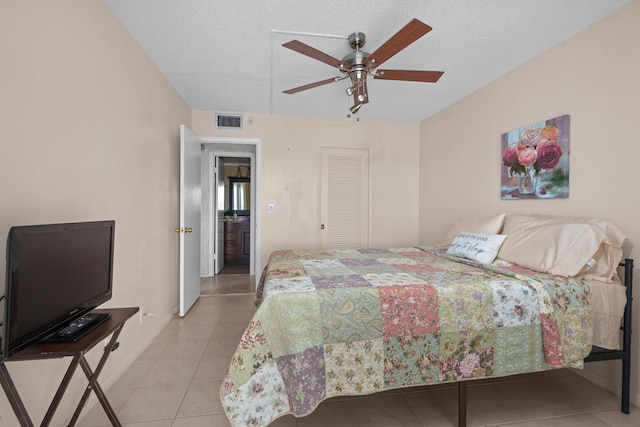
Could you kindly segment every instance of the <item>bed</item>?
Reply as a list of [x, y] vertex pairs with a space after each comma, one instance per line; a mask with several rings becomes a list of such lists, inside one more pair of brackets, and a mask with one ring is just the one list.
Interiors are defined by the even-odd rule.
[[[582, 368], [585, 361], [623, 359], [622, 412], [629, 412], [630, 310], [625, 301], [630, 300], [633, 260], [625, 259], [624, 285], [617, 276], [625, 235], [611, 223], [594, 219], [512, 214], [502, 214], [495, 217], [456, 221], [439, 246], [377, 249], [287, 250], [273, 252], [259, 282], [255, 312], [239, 343], [220, 391], [223, 407], [233, 426], [265, 426], [287, 413], [299, 417], [310, 414], [322, 401], [335, 396], [364, 395], [397, 388], [457, 382], [459, 386], [459, 426], [466, 425], [466, 381], [568, 367]], [[626, 326], [622, 341], [619, 333], [621, 322]]]

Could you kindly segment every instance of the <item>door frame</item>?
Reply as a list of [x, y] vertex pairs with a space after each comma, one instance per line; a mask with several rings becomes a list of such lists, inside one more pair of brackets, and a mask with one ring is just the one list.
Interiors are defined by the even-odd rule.
[[[261, 201], [261, 183], [259, 178], [261, 169], [261, 140], [254, 138], [201, 137], [203, 148], [206, 155], [202, 156], [208, 162], [212, 162], [215, 157], [243, 157], [251, 159], [251, 181], [252, 203], [250, 226], [251, 228], [250, 271], [256, 278], [256, 286], [260, 276], [257, 272], [261, 267], [261, 239], [260, 235], [261, 213], [260, 207]], [[213, 213], [217, 208], [215, 199], [211, 201], [211, 195], [206, 195], [207, 199], [211, 204], [211, 218], [208, 218], [209, 230], [207, 234], [209, 239], [216, 239], [218, 230]], [[210, 264], [202, 270], [209, 274], [213, 271], [213, 245], [208, 243], [206, 247], [208, 253], [200, 255]], [[208, 174], [208, 179], [213, 181], [213, 174]], [[211, 189], [213, 182], [207, 186]], [[209, 240], [210, 243], [216, 240]]]

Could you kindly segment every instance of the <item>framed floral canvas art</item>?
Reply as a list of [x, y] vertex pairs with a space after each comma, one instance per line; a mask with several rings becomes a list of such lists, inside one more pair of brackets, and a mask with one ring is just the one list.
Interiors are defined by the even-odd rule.
[[536, 123], [502, 134], [501, 141], [502, 146], [501, 181], [501, 199], [506, 200], [522, 199], [565, 198], [569, 197], [569, 135], [570, 115], [564, 115], [559, 117]]

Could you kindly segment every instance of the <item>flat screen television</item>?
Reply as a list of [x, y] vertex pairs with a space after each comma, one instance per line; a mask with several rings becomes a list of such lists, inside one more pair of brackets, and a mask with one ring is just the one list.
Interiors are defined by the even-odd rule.
[[6, 360], [23, 348], [52, 334], [111, 298], [112, 292], [115, 221], [95, 221], [87, 222], [12, 227], [7, 236], [5, 299], [1, 349], [2, 355]]

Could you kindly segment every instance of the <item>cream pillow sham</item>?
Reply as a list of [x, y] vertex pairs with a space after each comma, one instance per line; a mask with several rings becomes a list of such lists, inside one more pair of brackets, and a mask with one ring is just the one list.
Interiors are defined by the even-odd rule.
[[442, 248], [447, 248], [455, 237], [462, 231], [473, 233], [492, 234], [500, 234], [503, 228], [503, 225], [506, 213], [502, 213], [498, 215], [489, 217], [469, 218], [460, 219], [454, 222], [447, 232], [442, 242], [438, 246]]
[[622, 257], [622, 244], [626, 238], [620, 230], [609, 222], [588, 218], [541, 215], [526, 215], [510, 213], [505, 217], [503, 233], [510, 235], [501, 247], [498, 258], [538, 271], [566, 276], [573, 276], [587, 279], [611, 282]]

